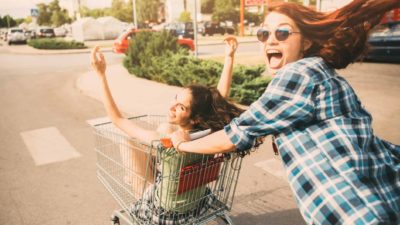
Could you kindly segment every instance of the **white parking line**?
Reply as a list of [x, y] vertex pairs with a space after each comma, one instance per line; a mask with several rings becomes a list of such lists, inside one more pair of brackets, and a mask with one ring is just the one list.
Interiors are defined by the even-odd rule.
[[34, 160], [36, 165], [41, 165], [68, 160], [74, 158], [80, 157], [80, 155], [70, 143], [66, 139], [59, 131], [55, 126], [46, 128], [28, 131], [22, 132], [21, 135], [31, 155]]
[[284, 168], [283, 167], [281, 160], [276, 159], [272, 158], [273, 159], [270, 159], [256, 163], [254, 165], [261, 168], [267, 172], [275, 176], [284, 180], [287, 180]]

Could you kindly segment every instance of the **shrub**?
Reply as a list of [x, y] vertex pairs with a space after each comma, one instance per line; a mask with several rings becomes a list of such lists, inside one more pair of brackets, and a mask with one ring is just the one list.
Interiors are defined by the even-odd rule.
[[[180, 48], [176, 42], [176, 38], [168, 33], [140, 32], [130, 44], [127, 55], [124, 60], [124, 65], [130, 73], [135, 74], [136, 76], [175, 86], [186, 86], [190, 84], [200, 84], [208, 86], [216, 86], [223, 69], [223, 64], [215, 61], [198, 59], [189, 55], [187, 51]], [[240, 65], [234, 67], [230, 97], [235, 101], [242, 104], [249, 104], [255, 101], [264, 91], [270, 79], [260, 75], [265, 71], [263, 65], [248, 67]]]
[[62, 39], [42, 38], [44, 39], [33, 39], [29, 41], [28, 40], [28, 45], [38, 49], [81, 49], [88, 48], [82, 42], [70, 41], [66, 41]]

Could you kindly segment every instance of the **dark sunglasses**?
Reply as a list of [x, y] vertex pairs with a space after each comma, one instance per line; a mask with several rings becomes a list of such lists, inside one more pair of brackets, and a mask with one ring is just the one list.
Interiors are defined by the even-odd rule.
[[[274, 31], [275, 38], [279, 41], [285, 41], [291, 34], [296, 33], [301, 33], [299, 32], [290, 31], [289, 29], [285, 28], [279, 28]], [[269, 37], [271, 32], [269, 30], [262, 28], [257, 31], [257, 38], [260, 42], [264, 42], [268, 40]]]

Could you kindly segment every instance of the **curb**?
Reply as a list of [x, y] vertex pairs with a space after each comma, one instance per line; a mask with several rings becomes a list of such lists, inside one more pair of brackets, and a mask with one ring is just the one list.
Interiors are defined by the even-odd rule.
[[[8, 53], [15, 54], [34, 55], [48, 55], [67, 54], [77, 54], [90, 53], [91, 49], [91, 48], [80, 49], [72, 50], [43, 50], [35, 49], [31, 47], [28, 47], [23, 49], [7, 48], [8, 47], [4, 48]], [[112, 52], [112, 48], [103, 48], [102, 51], [105, 52]]]

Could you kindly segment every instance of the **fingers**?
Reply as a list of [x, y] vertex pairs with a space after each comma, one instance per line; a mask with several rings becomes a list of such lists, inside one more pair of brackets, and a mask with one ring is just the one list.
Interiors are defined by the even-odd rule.
[[228, 42], [232, 42], [232, 41], [237, 43], [237, 40], [235, 36], [231, 35], [227, 35], [224, 39], [224, 41]]
[[237, 50], [236, 49], [238, 45], [238, 42], [235, 36], [231, 35], [229, 35], [224, 38], [224, 42], [230, 46], [233, 50]]
[[100, 62], [105, 63], [105, 58], [103, 53], [99, 52], [100, 60]]
[[99, 50], [99, 46], [96, 46], [92, 49], [91, 54], [91, 63], [93, 64], [98, 62], [97, 55], [97, 54]]

